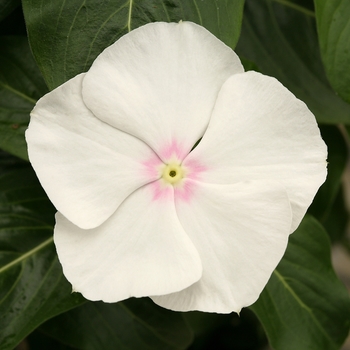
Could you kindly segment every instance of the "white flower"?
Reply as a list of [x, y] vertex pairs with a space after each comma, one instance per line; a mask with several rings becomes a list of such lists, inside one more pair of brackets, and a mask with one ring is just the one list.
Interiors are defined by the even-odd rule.
[[[30, 159], [44, 188], [57, 209], [54, 239], [65, 276], [72, 284], [73, 290], [81, 292], [87, 299], [115, 302], [131, 297], [151, 296], [155, 303], [174, 310], [197, 310], [225, 313], [238, 311], [256, 300], [285, 251], [289, 234], [296, 229], [326, 175], [326, 146], [322, 140], [314, 117], [307, 107], [275, 79], [255, 72], [244, 72], [242, 65], [234, 52], [202, 27], [189, 22], [176, 23], [152, 23], [134, 30], [109, 47], [96, 59], [88, 72], [78, 75], [39, 100], [31, 115], [31, 122], [26, 134]], [[191, 150], [199, 139], [199, 145]]]

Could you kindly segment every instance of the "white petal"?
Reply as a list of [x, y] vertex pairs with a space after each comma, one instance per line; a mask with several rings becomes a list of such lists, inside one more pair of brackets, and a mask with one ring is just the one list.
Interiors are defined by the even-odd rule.
[[325, 180], [327, 171], [326, 166], [327, 148], [321, 137], [315, 118], [303, 102], [298, 99], [275, 79], [255, 72], [248, 72], [233, 76], [223, 85], [215, 106], [210, 124], [205, 135], [197, 147], [190, 154], [184, 163], [195, 160], [206, 165], [207, 171], [201, 173], [201, 181], [212, 183], [234, 183], [246, 180], [265, 179], [278, 182], [285, 187], [291, 202], [293, 213], [293, 221], [291, 232], [296, 229], [320, 186]]
[[77, 76], [40, 99], [31, 114], [31, 120], [26, 135], [30, 160], [43, 186], [54, 205], [62, 214], [75, 224], [82, 228], [90, 228], [98, 226], [108, 218], [125, 198], [137, 188], [159, 177], [157, 173], [148, 171], [146, 161], [157, 158], [152, 150], [143, 142], [100, 121], [85, 106], [81, 97], [81, 88], [83, 74]]
[[201, 262], [197, 251], [179, 223], [175, 209], [172, 186], [170, 187], [166, 198], [154, 200], [151, 185], [146, 185], [129, 196], [109, 219], [99, 227], [89, 230], [83, 230], [75, 226], [58, 213], [56, 217], [56, 223], [54, 238], [59, 258], [65, 275], [72, 284], [74, 290], [82, 293], [89, 300], [102, 300], [106, 302], [116, 302], [133, 296], [138, 297], [157, 294], [171, 293], [187, 287], [197, 281], [201, 277], [202, 269]]
[[194, 144], [203, 134], [208, 124], [217, 95], [223, 83], [230, 75], [243, 72], [243, 68], [237, 56], [233, 51], [205, 29], [191, 22], [169, 23], [158, 22], [145, 25], [130, 32], [105, 50], [94, 62], [83, 81], [83, 97], [86, 104], [100, 119], [143, 140], [154, 149], [163, 160], [167, 157], [162, 154], [171, 146], [179, 151], [178, 157], [182, 157], [190, 151]]
[[152, 297], [155, 302], [161, 306], [178, 311], [186, 311], [195, 310], [220, 313], [239, 312], [243, 306], [247, 306], [255, 302], [284, 253], [287, 244], [291, 222], [291, 211], [288, 197], [283, 188], [270, 182], [264, 181], [239, 183], [232, 185], [224, 185], [206, 184], [197, 182], [194, 193], [189, 201], [176, 200], [176, 207], [179, 220], [200, 254], [203, 267], [203, 275], [199, 281], [183, 291], [162, 296]]

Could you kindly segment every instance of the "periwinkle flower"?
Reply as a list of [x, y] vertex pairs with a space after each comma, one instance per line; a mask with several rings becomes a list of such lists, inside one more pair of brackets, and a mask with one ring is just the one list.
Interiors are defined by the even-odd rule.
[[298, 226], [319, 187], [326, 178], [326, 149], [313, 115], [305, 105], [275, 79], [256, 72], [245, 72], [238, 57], [232, 50], [202, 27], [189, 22], [148, 24], [125, 35], [98, 56], [87, 73], [80, 74], [41, 98], [32, 112], [29, 128], [26, 133], [30, 160], [45, 190], [57, 209], [54, 239], [63, 271], [75, 291], [81, 292], [87, 299], [115, 302], [131, 297], [150, 296], [154, 302], [169, 309], [182, 311], [195, 310], [225, 313], [239, 311], [256, 300], [285, 252], [289, 236]]

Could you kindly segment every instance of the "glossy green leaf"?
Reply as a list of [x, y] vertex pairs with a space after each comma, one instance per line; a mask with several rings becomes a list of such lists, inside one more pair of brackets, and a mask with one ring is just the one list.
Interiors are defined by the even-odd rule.
[[304, 101], [315, 115], [319, 122], [331, 124], [344, 123], [350, 124], [350, 106], [334, 93], [328, 83], [320, 56], [314, 14], [308, 10], [301, 11], [299, 7], [294, 8], [284, 5], [289, 1], [258, 0], [247, 0], [245, 8], [241, 37], [237, 47], [238, 54], [255, 63], [262, 73], [275, 77], [280, 81], [299, 98]]
[[323, 224], [326, 220], [332, 207], [341, 185], [341, 181], [346, 165], [348, 158], [348, 147], [344, 139], [343, 134], [337, 126], [332, 126], [329, 125], [325, 126], [321, 126], [321, 134], [328, 147], [328, 172], [326, 181], [319, 190], [312, 204], [309, 209], [310, 213]]
[[192, 334], [181, 314], [164, 309], [156, 305], [149, 298], [136, 299], [132, 298], [125, 301], [113, 304], [108, 304], [100, 302], [90, 302], [57, 317], [44, 324], [41, 328], [44, 332], [70, 346], [78, 349], [91, 350], [101, 349], [108, 350], [136, 350], [141, 349], [158, 350], [166, 350], [185, 349], [192, 343]]
[[319, 223], [312, 216], [306, 216], [297, 230], [291, 235], [288, 247], [284, 257], [272, 275], [268, 283], [257, 302], [251, 307], [262, 323], [267, 333], [271, 346], [276, 350], [334, 350], [339, 349], [349, 332], [350, 320], [350, 300], [347, 290], [337, 278], [331, 265], [329, 240], [327, 234]]
[[12, 170], [4, 171], [0, 174], [0, 349], [5, 350], [14, 348], [23, 338], [44, 321], [79, 304], [85, 300], [78, 294], [71, 294], [71, 287], [64, 277], [55, 250], [52, 239], [53, 217], [54, 209], [42, 189], [33, 171], [29, 166], [24, 167], [11, 164]]
[[32, 56], [27, 39], [23, 37], [7, 36], [9, 37], [0, 37], [0, 141], [0, 148], [5, 150], [23, 159], [28, 159], [27, 148], [25, 141], [24, 134], [29, 121], [29, 114], [36, 102], [47, 90], [44, 81], [38, 68]]
[[335, 91], [346, 101], [350, 103], [350, 0], [315, 0], [315, 5], [317, 24], [321, 53], [328, 77]]
[[97, 2], [93, 0], [70, 0], [66, 2], [33, 0], [23, 0], [23, 7], [31, 46], [36, 60], [50, 89], [54, 88], [81, 72], [88, 70], [93, 61], [103, 50], [129, 31], [149, 22], [160, 21], [172, 21], [189, 20], [203, 25], [227, 44], [234, 47], [239, 37], [244, 0], [198, 0], [194, 1], [180, 0], [114, 0]]

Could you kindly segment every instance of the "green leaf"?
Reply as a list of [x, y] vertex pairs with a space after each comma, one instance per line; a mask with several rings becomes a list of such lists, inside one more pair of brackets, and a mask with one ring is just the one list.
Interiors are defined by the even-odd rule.
[[107, 304], [100, 302], [90, 302], [57, 317], [44, 324], [41, 328], [44, 332], [68, 345], [78, 349], [91, 350], [99, 349], [110, 350], [136, 350], [141, 349], [158, 350], [166, 350], [185, 349], [192, 343], [192, 333], [183, 319], [181, 314], [164, 309], [156, 305], [149, 298], [136, 299], [132, 298], [125, 301], [113, 304]]
[[347, 143], [344, 138], [346, 131], [342, 132], [339, 127], [327, 125], [320, 126], [322, 136], [328, 147], [328, 172], [326, 181], [321, 187], [308, 211], [311, 214], [324, 226], [332, 242], [339, 240], [343, 237], [346, 232], [346, 228], [349, 216], [344, 200], [343, 189], [341, 185], [342, 178], [345, 170], [348, 158], [348, 148]]
[[11, 170], [18, 169], [25, 167], [27, 168], [28, 166], [28, 162], [20, 159], [11, 155], [8, 153], [0, 149], [0, 174], [2, 174], [7, 171]]
[[149, 22], [160, 21], [173, 21], [188, 20], [201, 24], [222, 40], [229, 46], [234, 47], [239, 37], [244, 0], [196, 0], [192, 1], [182, 0], [114, 0], [97, 2], [93, 0], [70, 0], [66, 2], [34, 0], [23, 0], [23, 7], [31, 46], [36, 60], [50, 89], [54, 88], [80, 73], [88, 70], [94, 60], [103, 50], [129, 31]]
[[228, 349], [242, 350], [265, 349], [267, 345], [267, 339], [260, 323], [254, 313], [246, 307], [239, 315], [234, 312], [230, 314], [222, 314], [199, 312], [197, 311], [187, 312], [183, 314], [186, 320], [194, 332], [195, 338], [190, 348], [192, 350], [210, 350], [215, 349], [230, 350]]
[[347, 291], [336, 276], [331, 265], [329, 239], [321, 225], [312, 216], [306, 216], [298, 229], [291, 235], [288, 247], [284, 257], [276, 269], [258, 300], [251, 308], [256, 314], [262, 323], [267, 333], [271, 346], [276, 350], [338, 350], [348, 334], [350, 322], [350, 300]]
[[42, 331], [36, 330], [33, 332], [26, 338], [25, 337], [24, 344], [19, 345], [17, 350], [25, 349], [42, 350], [76, 350], [76, 348], [73, 348], [65, 345], [49, 336], [44, 334]]
[[320, 56], [314, 15], [309, 10], [301, 11], [294, 7], [284, 5], [289, 1], [281, 1], [277, 2], [270, 0], [247, 0], [245, 8], [241, 37], [237, 47], [238, 54], [255, 63], [262, 73], [275, 77], [280, 81], [300, 99], [304, 101], [315, 115], [318, 122], [331, 124], [344, 123], [350, 124], [350, 106], [335, 94], [328, 83]]
[[344, 194], [345, 192], [342, 186], [341, 186], [338, 191], [334, 200], [333, 204], [328, 213], [325, 219], [322, 224], [328, 233], [332, 243], [343, 240], [347, 233], [347, 228], [349, 219], [349, 215], [345, 201]]
[[19, 6], [13, 10], [9, 15], [0, 22], [0, 35], [3, 36], [27, 36], [27, 34], [23, 13], [22, 8], [23, 7]]
[[342, 176], [345, 169], [348, 158], [348, 148], [342, 133], [338, 127], [329, 125], [320, 127], [322, 136], [328, 147], [328, 172], [326, 181], [319, 190], [312, 204], [309, 209], [309, 212], [323, 224], [326, 221], [331, 209], [332, 209], [333, 203], [339, 191]]
[[350, 103], [350, 16], [350, 0], [334, 0], [330, 1], [320, 0], [315, 0], [315, 5], [317, 25], [321, 52], [327, 75], [335, 91], [346, 101]]
[[20, 164], [18, 168], [12, 163], [12, 170], [1, 173], [0, 178], [0, 346], [1, 350], [13, 349], [23, 338], [44, 321], [79, 304], [85, 300], [78, 294], [71, 294], [71, 287], [64, 277], [55, 250], [52, 239], [53, 219], [54, 209], [42, 189], [32, 169], [28, 166], [24, 167]]
[[11, 13], [14, 9], [20, 5], [20, 0], [0, 0], [0, 21], [1, 21]]
[[10, 36], [8, 37], [0, 37], [0, 45], [1, 49], [0, 54], [0, 148], [1, 148], [23, 159], [28, 159], [26, 141], [25, 143], [24, 133], [29, 122], [29, 114], [36, 102], [47, 90], [44, 82], [33, 58], [28, 43], [27, 38], [21, 37]]

